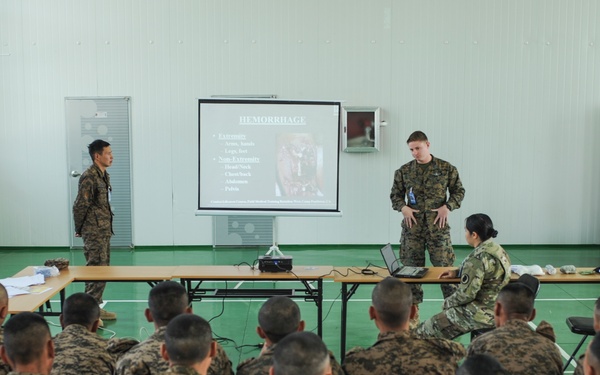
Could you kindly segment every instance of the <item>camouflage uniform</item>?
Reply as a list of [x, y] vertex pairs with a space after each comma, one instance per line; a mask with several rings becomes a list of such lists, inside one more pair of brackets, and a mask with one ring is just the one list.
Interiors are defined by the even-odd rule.
[[488, 239], [477, 246], [464, 260], [459, 273], [461, 281], [455, 293], [444, 300], [443, 311], [422, 323], [415, 329], [415, 333], [424, 337], [438, 337], [451, 339], [476, 329], [489, 328], [494, 328], [494, 309], [495, 301], [499, 292], [510, 280], [511, 273], [510, 268], [510, 260], [507, 254], [501, 246]]
[[494, 357], [513, 375], [546, 374], [544, 375], [562, 374], [562, 357], [554, 343], [555, 339], [554, 331], [549, 323], [542, 321], [534, 332], [525, 320], [514, 319], [508, 321], [502, 326], [480, 336], [472, 341], [468, 349], [468, 356], [479, 354], [488, 354]]
[[107, 350], [107, 340], [90, 331], [84, 326], [77, 324], [71, 324], [65, 328], [53, 338], [55, 349], [55, 356], [51, 374], [69, 375], [90, 374], [113, 374], [115, 367], [115, 360]]
[[466, 355], [466, 351], [462, 344], [445, 339], [431, 338], [424, 339], [416, 336], [409, 331], [395, 332], [379, 333], [377, 342], [368, 349], [358, 348], [353, 349], [347, 353], [343, 363], [343, 369], [347, 375], [407, 374], [455, 374], [459, 361]]
[[162, 372], [161, 375], [164, 374], [188, 375], [200, 375], [196, 370], [190, 367], [184, 366], [177, 365], [170, 367], [167, 372]]
[[41, 375], [37, 373], [23, 372], [12, 371], [7, 374], [9, 375]]
[[[460, 180], [457, 169], [448, 162], [432, 156], [432, 161], [426, 165], [418, 164], [416, 160], [411, 161], [395, 171], [390, 197], [393, 209], [401, 212], [402, 208], [407, 205], [407, 196], [411, 187], [417, 204], [408, 204], [409, 207], [421, 211], [414, 214], [417, 222], [410, 228], [402, 221], [402, 235], [400, 241], [400, 259], [402, 264], [410, 266], [425, 266], [425, 248], [428, 250], [431, 262], [435, 266], [452, 266], [456, 257], [452, 247], [449, 224], [442, 228], [433, 223], [437, 215], [437, 211], [430, 211], [445, 205], [451, 210], [459, 208], [464, 197], [465, 191]], [[423, 302], [423, 292], [421, 284], [410, 284], [413, 295], [413, 302], [417, 304]], [[451, 295], [455, 291], [455, 286], [450, 284], [441, 284], [441, 288], [445, 298]], [[446, 191], [450, 192], [448, 198]]]
[[[249, 358], [238, 364], [236, 371], [236, 375], [264, 375], [269, 373], [269, 370], [272, 365], [272, 359], [276, 344], [273, 344], [263, 353], [257, 358]], [[332, 370], [332, 375], [344, 375], [344, 372], [331, 351], [329, 351], [330, 362]]]
[[[73, 206], [73, 214], [76, 233], [81, 234], [84, 242], [84, 253], [87, 266], [102, 266], [110, 264], [110, 240], [113, 233], [112, 228], [113, 215], [109, 200], [111, 188], [109, 173], [101, 171], [99, 167], [93, 164], [80, 176], [78, 194]], [[85, 282], [85, 292], [93, 296], [98, 302], [102, 304], [102, 296], [106, 282]]]
[[[0, 375], [5, 375], [9, 373], [10, 371], [10, 367], [7, 365], [9, 364], [4, 363], [0, 357]], [[4, 328], [0, 327], [0, 346], [3, 345], [3, 329]]]
[[[160, 347], [164, 340], [166, 326], [162, 326], [157, 331], [146, 340], [135, 346], [129, 351], [123, 355], [117, 363], [117, 369], [115, 373], [118, 375], [124, 375], [157, 374], [169, 370], [169, 362], [163, 359], [160, 352]], [[233, 375], [232, 364], [222, 346], [217, 343], [217, 351], [216, 356], [212, 359], [211, 364], [208, 370], [208, 375]]]

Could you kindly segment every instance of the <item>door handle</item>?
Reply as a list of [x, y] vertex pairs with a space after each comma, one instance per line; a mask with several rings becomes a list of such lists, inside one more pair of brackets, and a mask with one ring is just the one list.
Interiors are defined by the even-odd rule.
[[78, 177], [82, 174], [77, 171], [73, 170], [72, 172], [71, 170], [71, 176], [74, 177]]

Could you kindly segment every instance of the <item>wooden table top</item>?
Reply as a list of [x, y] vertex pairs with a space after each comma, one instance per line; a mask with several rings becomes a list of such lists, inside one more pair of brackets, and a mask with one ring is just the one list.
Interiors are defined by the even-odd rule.
[[178, 266], [172, 275], [173, 278], [192, 279], [210, 279], [214, 280], [257, 279], [282, 280], [332, 278], [333, 266], [314, 266], [294, 265], [291, 272], [260, 272], [257, 268], [251, 269], [249, 265], [232, 266], [224, 265], [204, 266], [198, 265], [196, 266], [191, 265], [187, 266]]

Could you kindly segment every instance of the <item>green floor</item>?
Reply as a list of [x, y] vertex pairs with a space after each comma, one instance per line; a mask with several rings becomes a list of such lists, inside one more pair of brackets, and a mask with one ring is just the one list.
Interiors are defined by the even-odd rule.
[[[235, 366], [239, 361], [258, 354], [261, 341], [255, 332], [258, 311], [263, 301], [246, 299], [232, 300], [219, 300], [213, 299], [193, 303], [194, 312], [210, 320], [215, 336], [220, 339]], [[557, 342], [567, 359], [582, 337], [571, 333], [566, 326], [565, 319], [569, 316], [592, 316], [594, 302], [600, 294], [600, 286], [596, 284], [585, 285], [543, 284], [536, 300], [537, 316], [533, 323], [538, 325], [541, 320], [549, 321], [554, 327], [557, 337]], [[111, 265], [229, 265], [255, 262], [258, 256], [266, 252], [266, 248], [237, 249], [204, 247], [138, 247], [135, 251], [114, 249], [111, 256]], [[107, 286], [104, 297], [107, 302], [105, 309], [118, 313], [118, 321], [106, 323], [101, 335], [107, 337], [131, 337], [142, 341], [153, 332], [153, 325], [146, 322], [143, 314], [150, 285], [143, 283], [112, 283]], [[366, 266], [370, 263], [379, 266], [384, 266], [378, 250], [380, 245], [362, 246], [282, 246], [283, 253], [294, 256], [294, 264], [302, 265]], [[580, 266], [600, 266], [600, 246], [515, 246], [505, 246], [514, 264], [530, 265], [534, 264], [559, 266], [569, 264]], [[12, 276], [28, 265], [42, 265], [45, 259], [63, 257], [70, 259], [71, 265], [85, 265], [82, 251], [62, 248], [45, 248], [23, 249], [0, 248], [1, 278]], [[370, 346], [378, 334], [367, 314], [372, 286], [362, 285], [351, 299], [348, 308], [348, 330], [347, 349], [356, 346]], [[339, 357], [340, 347], [340, 285], [330, 280], [324, 280], [323, 337], [329, 348]], [[421, 319], [425, 319], [441, 310], [442, 297], [439, 286], [425, 286], [425, 301], [421, 306]], [[316, 331], [317, 317], [314, 303], [299, 300], [299, 304], [308, 330]], [[457, 265], [471, 251], [466, 247], [456, 247]], [[75, 283], [67, 288], [67, 294], [83, 291], [83, 284]], [[456, 339], [465, 345], [469, 343], [468, 334]], [[290, 284], [277, 283], [276, 287], [293, 288]], [[50, 317], [48, 321], [57, 325], [59, 319]], [[54, 310], [59, 308], [58, 301], [53, 301]], [[60, 332], [60, 327], [54, 326], [53, 333]], [[255, 283], [257, 288], [265, 288], [264, 284]], [[231, 288], [235, 286], [231, 281], [226, 287]], [[570, 367], [566, 373], [572, 373], [574, 367]]]

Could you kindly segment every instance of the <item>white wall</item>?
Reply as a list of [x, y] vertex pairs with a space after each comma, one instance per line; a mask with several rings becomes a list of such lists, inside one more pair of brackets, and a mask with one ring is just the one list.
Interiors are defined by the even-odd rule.
[[194, 216], [197, 193], [197, 111], [195, 98], [219, 94], [274, 94], [287, 99], [344, 100], [347, 106], [380, 106], [389, 126], [384, 128], [381, 153], [340, 155], [340, 200], [344, 215], [340, 218], [279, 218], [279, 243], [347, 244], [397, 242], [400, 235], [400, 214], [391, 210], [388, 196], [394, 170], [411, 159], [404, 140], [417, 128], [429, 135], [432, 153], [457, 165], [467, 192], [462, 208], [450, 216], [454, 243], [463, 243], [463, 219], [471, 213], [486, 212], [494, 219], [501, 244], [600, 244], [600, 147], [600, 3], [595, 0], [483, 0], [374, 1], [352, 0], [202, 0], [176, 1], [118, 0], [0, 0], [0, 246], [68, 246], [69, 238], [70, 204], [68, 197], [64, 98], [68, 96], [132, 96], [134, 239], [135, 245], [212, 244], [212, 218]]

